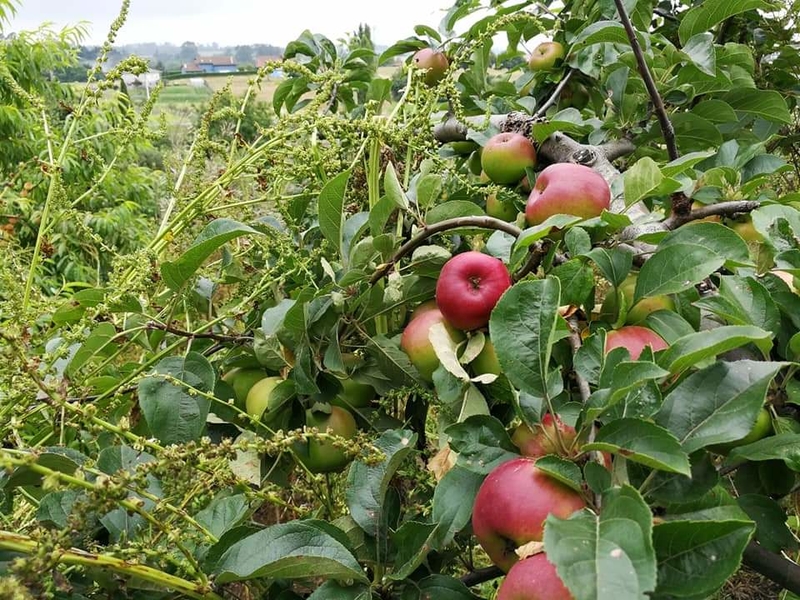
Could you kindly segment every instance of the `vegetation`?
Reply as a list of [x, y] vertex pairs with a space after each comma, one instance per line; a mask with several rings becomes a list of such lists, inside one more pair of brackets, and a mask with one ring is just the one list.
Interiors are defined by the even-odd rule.
[[[126, 0], [83, 85], [63, 84], [50, 74], [75, 67], [81, 30], [44, 30], [0, 40], [0, 597], [19, 599], [395, 599], [560, 598], [618, 600], [799, 597], [800, 299], [799, 25], [800, 1], [777, 7], [764, 0], [456, 2], [438, 26], [418, 25], [413, 35], [378, 54], [366, 26], [338, 43], [306, 30], [239, 92], [232, 80], [213, 93], [159, 85], [146, 96], [120, 85], [122, 73], [143, 73], [147, 61], [131, 56], [104, 71], [129, 8]], [[531, 70], [527, 49], [540, 34], [562, 46], [564, 55]], [[503, 132], [517, 142], [493, 159], [481, 150]], [[277, 67], [284, 73], [266, 104], [257, 94]], [[402, 79], [379, 69], [401, 55], [407, 61]], [[433, 79], [413, 58], [437, 55]], [[15, 6], [0, 0], [0, 28]]]

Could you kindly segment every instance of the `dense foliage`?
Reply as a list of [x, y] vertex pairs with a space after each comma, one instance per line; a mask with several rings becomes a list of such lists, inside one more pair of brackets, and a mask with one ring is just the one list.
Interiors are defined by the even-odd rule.
[[[800, 295], [800, 202], [798, 10], [763, 0], [501, 2], [457, 1], [436, 28], [425, 25], [378, 56], [366, 27], [339, 43], [306, 31], [254, 77], [244, 98], [226, 88], [211, 99], [186, 143], [165, 141], [167, 122], [153, 117], [161, 89], [140, 105], [118, 88], [122, 71], [142, 72], [147, 64], [132, 57], [104, 73], [102, 67], [127, 16], [127, 0], [84, 86], [70, 88], [49, 79], [47, 71], [74, 63], [74, 32], [26, 34], [0, 42], [0, 213], [0, 589], [2, 598], [201, 598], [466, 600], [492, 596], [503, 566], [541, 564], [541, 553], [575, 600], [713, 599], [745, 563], [774, 582], [762, 585], [768, 598], [800, 593], [798, 530]], [[558, 213], [535, 224], [525, 214], [528, 189], [543, 186], [542, 166], [570, 162], [590, 166], [610, 188], [610, 206], [587, 219]], [[512, 284], [469, 331], [457, 330], [439, 314], [460, 310], [457, 301], [444, 302], [448, 260], [471, 251], [494, 257]], [[492, 487], [521, 453], [535, 457], [536, 487], [555, 507], [527, 538], [509, 534], [494, 548], [485, 534], [494, 505], [525, 510], [526, 495], [516, 486]], [[520, 133], [533, 143], [538, 160], [504, 185], [491, 182], [482, 149], [501, 130]], [[527, 56], [539, 34], [561, 43], [566, 53], [548, 68], [530, 68]], [[639, 350], [612, 347], [626, 325], [638, 325], [659, 341]], [[419, 69], [411, 54], [432, 46], [448, 57], [440, 74]], [[278, 66], [286, 75], [267, 108], [251, 96]], [[408, 54], [404, 83], [379, 76], [378, 65]]]

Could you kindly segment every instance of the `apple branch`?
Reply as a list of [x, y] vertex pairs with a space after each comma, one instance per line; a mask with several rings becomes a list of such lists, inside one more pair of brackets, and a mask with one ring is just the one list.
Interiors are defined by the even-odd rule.
[[529, 255], [527, 260], [523, 266], [513, 275], [513, 282], [521, 281], [520, 280], [530, 273], [536, 271], [540, 265], [543, 259], [547, 254], [552, 246], [548, 239], [543, 241], [535, 243], [529, 247]]
[[745, 549], [743, 556], [743, 563], [752, 569], [794, 594], [800, 594], [800, 565], [787, 559], [782, 555], [768, 551], [756, 542], [750, 541]]
[[706, 206], [693, 210], [685, 215], [673, 214], [662, 223], [667, 229], [671, 230], [675, 229], [688, 222], [713, 216], [722, 216], [729, 217], [743, 213], [748, 213], [760, 207], [760, 202], [756, 201], [729, 201]]
[[160, 330], [177, 336], [195, 339], [210, 339], [222, 342], [243, 343], [252, 342], [254, 337], [243, 335], [231, 335], [219, 334], [208, 332], [204, 333], [202, 332], [196, 333], [186, 331], [163, 324], [155, 322], [151, 322], [146, 325], [147, 330]]
[[515, 225], [498, 219], [486, 216], [474, 216], [472, 217], [461, 217], [449, 219], [424, 227], [403, 245], [398, 250], [389, 262], [380, 265], [370, 279], [370, 285], [374, 285], [387, 274], [398, 261], [415, 250], [431, 237], [445, 231], [460, 228], [482, 228], [502, 231], [518, 239], [523, 231]]
[[564, 88], [575, 72], [575, 69], [570, 69], [558, 84], [548, 99], [536, 111], [533, 115], [534, 118], [543, 117], [548, 108], [556, 102]]
[[505, 574], [498, 566], [490, 566], [472, 571], [462, 577], [461, 578], [461, 582], [470, 587], [484, 583], [500, 577]]
[[619, 16], [630, 42], [640, 73], [655, 109], [666, 145], [670, 161], [678, 158], [679, 154], [676, 142], [674, 129], [668, 115], [662, 99], [658, 91], [653, 77], [647, 65], [645, 57], [630, 19], [624, 6], [623, 0], [614, 0]]

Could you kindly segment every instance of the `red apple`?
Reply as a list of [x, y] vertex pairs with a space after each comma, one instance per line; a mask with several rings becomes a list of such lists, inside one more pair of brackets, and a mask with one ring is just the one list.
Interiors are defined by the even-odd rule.
[[558, 575], [555, 566], [549, 561], [544, 553], [539, 553], [519, 561], [512, 566], [497, 592], [496, 600], [575, 600]]
[[432, 310], [439, 310], [435, 300], [430, 300], [420, 304], [415, 308], [410, 317], [409, 320], [410, 322], [423, 314]]
[[586, 505], [580, 494], [547, 475], [535, 467], [535, 461], [529, 458], [520, 457], [506, 462], [495, 468], [483, 482], [476, 497], [472, 517], [473, 530], [476, 537], [493, 562], [507, 572], [518, 559], [515, 549], [530, 541], [542, 541], [544, 522], [550, 513], [560, 518], [566, 518]]
[[536, 71], [547, 71], [552, 70], [558, 60], [563, 58], [565, 53], [562, 44], [552, 41], [550, 42], [543, 42], [536, 47], [529, 58], [528, 63], [531, 70]]
[[417, 67], [421, 69], [428, 69], [424, 79], [427, 86], [433, 86], [443, 79], [446, 72], [449, 66], [449, 61], [443, 52], [428, 48], [423, 48], [414, 54], [412, 60]]
[[[550, 454], [568, 456], [572, 447], [577, 434], [574, 428], [565, 424], [557, 415], [554, 419], [552, 414], [548, 413], [542, 419], [541, 423], [535, 425], [533, 429], [524, 423], [517, 427], [512, 435], [512, 441], [524, 456], [535, 458]], [[559, 438], [562, 443], [559, 445]]]
[[429, 332], [432, 326], [438, 323], [443, 323], [454, 342], [460, 342], [465, 338], [464, 334], [447, 322], [438, 308], [426, 309], [408, 323], [401, 337], [400, 347], [409, 357], [412, 363], [425, 381], [431, 382], [433, 373], [439, 365], [439, 360], [429, 339]]
[[547, 167], [540, 173], [530, 194], [526, 207], [526, 217], [529, 225], [538, 225], [555, 214], [565, 214], [577, 216], [586, 219], [599, 216], [603, 210], [609, 210], [611, 198], [610, 189], [605, 179], [598, 173], [589, 167], [572, 163], [557, 163]]
[[645, 347], [650, 346], [654, 352], [665, 349], [669, 346], [660, 336], [653, 331], [644, 327], [638, 326], [626, 326], [617, 330], [609, 331], [606, 336], [605, 352], [607, 353], [616, 348], [623, 347], [627, 349], [630, 354], [631, 360], [638, 360]]
[[489, 139], [485, 145], [481, 154], [481, 164], [484, 172], [493, 182], [501, 184], [510, 184], [519, 182], [525, 175], [526, 168], [536, 165], [536, 153], [532, 142], [526, 137], [518, 133], [507, 132], [498, 134]]
[[474, 330], [487, 325], [491, 313], [501, 296], [511, 285], [511, 278], [507, 268], [501, 260], [476, 251], [470, 251], [456, 255], [447, 262], [442, 269], [436, 286], [436, 302], [445, 319], [455, 327], [464, 330]]

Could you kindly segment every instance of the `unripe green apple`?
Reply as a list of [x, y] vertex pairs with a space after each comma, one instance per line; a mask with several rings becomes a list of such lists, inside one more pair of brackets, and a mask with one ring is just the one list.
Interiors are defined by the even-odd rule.
[[[341, 471], [351, 460], [344, 451], [338, 448], [330, 441], [322, 441], [315, 438], [308, 441], [308, 457], [303, 459], [305, 465], [312, 473], [327, 473]], [[350, 440], [356, 434], [357, 428], [354, 417], [349, 411], [337, 406], [331, 406], [330, 415], [323, 412], [314, 412], [310, 410], [306, 413], [306, 425], [311, 428], [317, 428], [319, 431], [337, 435]]]
[[726, 455], [733, 449], [737, 447], [753, 443], [771, 434], [772, 432], [772, 422], [770, 413], [768, 409], [762, 408], [759, 412], [754, 425], [750, 432], [745, 436], [737, 440], [720, 444], [709, 446], [708, 449], [718, 454]]
[[502, 371], [499, 361], [497, 357], [494, 345], [488, 337], [485, 338], [484, 346], [481, 351], [470, 364], [476, 376], [486, 374], [500, 375]]
[[606, 339], [605, 352], [607, 353], [616, 348], [623, 347], [627, 349], [633, 361], [638, 360], [645, 347], [650, 346], [654, 352], [665, 349], [669, 346], [660, 336], [653, 331], [642, 326], [629, 325], [616, 330], [607, 332]]
[[563, 46], [559, 42], [551, 41], [539, 44], [533, 51], [528, 60], [528, 64], [531, 70], [536, 71], [549, 71], [553, 69], [559, 59], [563, 59], [565, 54]]
[[740, 237], [749, 243], [759, 243], [764, 241], [763, 237], [755, 228], [752, 221], [749, 217], [742, 221], [734, 222], [731, 227]]
[[514, 184], [520, 181], [526, 174], [526, 168], [532, 168], [536, 163], [536, 153], [532, 142], [526, 137], [518, 133], [507, 132], [498, 134], [489, 139], [483, 148], [481, 155], [481, 164], [484, 172], [493, 182], [501, 184]]
[[521, 560], [512, 566], [497, 592], [496, 600], [575, 600], [558, 575], [555, 567], [543, 552]]
[[518, 214], [518, 211], [512, 200], [499, 198], [497, 193], [491, 193], [486, 200], [486, 214], [491, 217], [510, 222], [515, 220]]
[[351, 378], [339, 379], [343, 389], [331, 402], [332, 405], [348, 409], [362, 409], [368, 407], [376, 395], [375, 389], [371, 385], [362, 383]]
[[423, 48], [414, 54], [412, 59], [415, 65], [421, 69], [428, 69], [424, 80], [427, 86], [433, 86], [443, 79], [446, 72], [449, 66], [449, 61], [443, 52], [428, 48]]
[[545, 168], [539, 175], [529, 196], [526, 208], [526, 217], [529, 225], [539, 225], [555, 214], [565, 214], [577, 216], [586, 219], [596, 217], [610, 208], [611, 195], [609, 185], [601, 175], [589, 167], [572, 163], [556, 163]]
[[[669, 296], [661, 295], [644, 298], [631, 307], [633, 301], [637, 278], [636, 274], [630, 273], [620, 285], [618, 289], [625, 299], [625, 303], [628, 308], [625, 324], [636, 324], [642, 322], [650, 313], [660, 310], [675, 310], [675, 303]], [[619, 310], [617, 292], [612, 289], [607, 294], [602, 305], [601, 314], [613, 322], [616, 322]]]
[[464, 333], [455, 328], [446, 321], [438, 308], [426, 309], [408, 323], [401, 337], [400, 347], [408, 355], [411, 362], [416, 368], [424, 381], [432, 382], [433, 372], [439, 367], [440, 362], [429, 339], [429, 332], [432, 326], [439, 323], [443, 323], [451, 339], [456, 343], [465, 340]]
[[247, 396], [252, 387], [259, 381], [269, 376], [264, 370], [255, 368], [235, 368], [223, 375], [222, 379], [231, 386], [234, 391], [235, 400], [235, 404], [240, 410], [245, 410]]
[[271, 396], [272, 392], [283, 380], [279, 377], [267, 377], [262, 379], [253, 385], [247, 395], [246, 400], [246, 412], [252, 416], [260, 419], [265, 412], [275, 408], [271, 401]]
[[547, 475], [544, 471], [537, 469], [533, 459], [519, 457], [508, 461], [495, 468], [482, 483], [475, 500], [472, 518], [473, 531], [480, 544], [495, 564], [506, 572], [518, 561], [515, 549], [531, 541], [542, 541], [545, 520], [551, 514], [563, 520], [586, 506], [580, 494]]
[[561, 93], [559, 100], [559, 107], [564, 108], [571, 107], [580, 110], [584, 109], [588, 104], [590, 100], [590, 96], [588, 91], [584, 85], [580, 83], [574, 84], [570, 83]]

